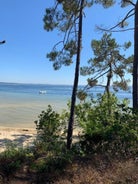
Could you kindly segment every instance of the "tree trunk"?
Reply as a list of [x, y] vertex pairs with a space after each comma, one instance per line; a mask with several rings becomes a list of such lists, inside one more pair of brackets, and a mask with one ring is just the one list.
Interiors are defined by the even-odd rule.
[[76, 62], [75, 73], [74, 82], [72, 94], [71, 101], [70, 116], [68, 126], [67, 143], [67, 149], [70, 149], [72, 144], [73, 127], [74, 123], [74, 115], [76, 100], [77, 91], [78, 87], [79, 76], [80, 64], [80, 56], [81, 52], [82, 38], [82, 21], [83, 17], [82, 12], [83, 14], [83, 8], [84, 0], [81, 0], [79, 16], [79, 26], [78, 35], [77, 52]]
[[133, 71], [133, 108], [136, 110], [138, 110], [138, 1], [136, 2], [135, 11], [135, 23], [134, 38], [134, 56]]
[[109, 99], [110, 97], [110, 88], [112, 76], [112, 66], [110, 62], [109, 67], [110, 68], [108, 74], [107, 73], [107, 78], [106, 91]]
[[111, 115], [111, 111], [110, 102], [110, 88], [112, 76], [112, 66], [110, 62], [109, 67], [110, 68], [109, 71], [107, 75], [107, 78], [106, 91], [108, 99], [107, 98], [108, 102], [108, 111], [109, 117]]

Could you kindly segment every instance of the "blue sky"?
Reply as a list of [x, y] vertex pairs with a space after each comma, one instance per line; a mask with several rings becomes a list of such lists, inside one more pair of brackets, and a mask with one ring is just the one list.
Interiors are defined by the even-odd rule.
[[[0, 82], [7, 82], [30, 83], [35, 83], [58, 84], [72, 84], [74, 75], [74, 65], [67, 67], [62, 67], [59, 71], [54, 71], [52, 64], [46, 57], [46, 55], [51, 49], [53, 45], [61, 39], [61, 34], [60, 36], [55, 32], [46, 32], [43, 28], [43, 18], [45, 13], [45, 9], [51, 6], [54, 0], [0, 0], [0, 40], [6, 40], [6, 44], [0, 46]], [[95, 25], [105, 25], [108, 27], [115, 25], [117, 21], [121, 20], [128, 8], [120, 8], [119, 4], [113, 7], [114, 8], [106, 9], [99, 5], [96, 5], [89, 9], [86, 9], [85, 14], [83, 29], [83, 48], [81, 56], [81, 66], [85, 65], [87, 61], [92, 55], [92, 51], [90, 45], [92, 39], [98, 39], [102, 37], [102, 33], [95, 30]], [[132, 43], [132, 48], [125, 54], [128, 55], [133, 54], [133, 30], [128, 32], [118, 33], [114, 33], [113, 35], [117, 40], [120, 44], [130, 40]], [[80, 76], [80, 84], [86, 84], [86, 78]], [[133, 27], [133, 19], [130, 19], [130, 27]]]

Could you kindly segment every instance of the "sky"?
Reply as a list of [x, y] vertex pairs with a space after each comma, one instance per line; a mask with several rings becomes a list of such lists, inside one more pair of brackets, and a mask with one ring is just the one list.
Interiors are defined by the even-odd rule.
[[[0, 0], [0, 41], [6, 40], [6, 44], [0, 45], [0, 82], [30, 83], [55, 84], [73, 84], [75, 65], [73, 64], [68, 67], [62, 67], [59, 71], [54, 71], [52, 64], [46, 57], [46, 53], [50, 52], [55, 43], [61, 40], [62, 35], [57, 33], [57, 31], [49, 32], [45, 31], [43, 27], [44, 27], [43, 18], [45, 14], [45, 9], [52, 6], [55, 0]], [[126, 13], [131, 7], [124, 8], [120, 8], [119, 0], [117, 0], [118, 4], [112, 8], [106, 9], [99, 5], [95, 5], [89, 9], [87, 8], [85, 11], [83, 22], [83, 35], [82, 39], [83, 43], [83, 47], [81, 55], [81, 66], [86, 65], [89, 58], [94, 57], [90, 46], [92, 39], [100, 39], [104, 33], [96, 30], [96, 25], [102, 25], [106, 27], [112, 27], [119, 21], [123, 18]], [[128, 41], [132, 41], [132, 47], [124, 54], [129, 55], [133, 54], [133, 31], [127, 31], [129, 32], [113, 33], [112, 37], [116, 38], [117, 42], [121, 44]], [[86, 78], [81, 76], [78, 84], [86, 84]], [[129, 26], [133, 28], [133, 19], [129, 19]]]

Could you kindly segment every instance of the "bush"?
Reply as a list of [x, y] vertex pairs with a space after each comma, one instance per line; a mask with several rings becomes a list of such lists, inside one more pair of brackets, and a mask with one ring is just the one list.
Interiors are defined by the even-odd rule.
[[81, 148], [88, 153], [89, 152], [98, 152], [96, 151], [110, 152], [111, 154], [118, 155], [122, 154], [123, 155], [129, 155], [136, 152], [136, 146], [138, 138], [137, 130], [138, 122], [138, 115], [137, 113], [133, 113], [133, 110], [127, 106], [126, 101], [119, 103], [117, 99], [114, 95], [110, 94], [110, 99], [105, 93], [100, 100], [93, 105], [90, 103], [79, 104], [76, 108], [77, 110], [77, 121], [80, 122], [80, 126], [82, 127], [83, 131], [83, 135], [81, 138]]
[[72, 162], [72, 160], [73, 156], [71, 152], [67, 151], [65, 152], [63, 152], [56, 155], [50, 155], [46, 157], [41, 157], [32, 164], [31, 168], [39, 173], [43, 173], [52, 174], [59, 172], [57, 173], [63, 172], [63, 171], [66, 167], [66, 165]]
[[70, 152], [68, 152], [66, 148], [65, 135], [66, 130], [65, 126], [66, 122], [65, 114], [63, 112], [61, 115], [54, 111], [50, 105], [49, 105], [46, 111], [42, 111], [42, 112], [39, 116], [39, 120], [35, 121], [36, 125], [37, 133], [37, 137], [34, 149], [35, 149], [34, 152], [37, 158], [36, 162], [32, 165], [32, 168], [36, 170], [37, 172], [42, 173], [44, 172], [47, 173], [58, 171], [61, 171], [64, 167], [65, 165], [71, 161], [71, 156]]
[[4, 152], [0, 153], [0, 173], [1, 173], [7, 177], [8, 177], [14, 173], [20, 168], [22, 164], [25, 160], [26, 156], [25, 150], [24, 150], [20, 148], [16, 149], [14, 145], [9, 145], [11, 146], [8, 146], [6, 150]]
[[39, 120], [34, 122], [36, 123], [37, 134], [37, 137], [36, 144], [39, 149], [39, 150], [43, 150], [42, 149], [48, 152], [55, 151], [57, 150], [58, 151], [60, 145], [63, 144], [62, 139], [62, 129], [60, 115], [52, 109], [53, 108], [49, 105], [46, 111], [42, 111], [42, 112], [39, 116]]

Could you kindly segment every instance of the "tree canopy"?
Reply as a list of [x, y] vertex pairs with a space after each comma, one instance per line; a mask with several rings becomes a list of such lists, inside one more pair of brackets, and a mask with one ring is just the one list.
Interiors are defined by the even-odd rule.
[[[81, 73], [84, 77], [85, 76], [87, 75], [91, 77], [87, 79], [88, 83], [87, 89], [92, 87], [96, 85], [104, 86], [106, 91], [108, 94], [110, 89], [109, 89], [111, 85], [113, 85], [113, 89], [118, 92], [118, 89], [127, 90], [128, 88], [128, 84], [129, 80], [124, 78], [127, 73], [132, 73], [133, 57], [133, 55], [126, 58], [125, 54], [122, 54], [122, 51], [126, 51], [131, 45], [131, 42], [127, 42], [122, 45], [117, 44], [116, 40], [113, 38], [111, 38], [111, 34], [109, 34], [105, 33], [100, 40], [92, 40], [91, 45], [94, 55], [95, 56], [88, 61], [88, 66], [85, 66], [81, 68]], [[99, 84], [99, 79], [102, 77], [106, 76], [106, 83], [104, 80], [105, 85], [100, 83]]]

